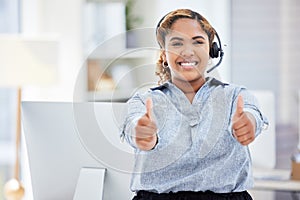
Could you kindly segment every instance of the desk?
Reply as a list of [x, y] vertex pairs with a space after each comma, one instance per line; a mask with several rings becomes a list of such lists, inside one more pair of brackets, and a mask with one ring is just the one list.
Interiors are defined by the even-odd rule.
[[299, 199], [298, 193], [300, 193], [300, 181], [298, 181], [290, 180], [290, 170], [274, 169], [260, 169], [254, 168], [256, 169], [253, 169], [254, 182], [254, 186], [252, 190], [269, 190], [273, 191], [290, 192], [292, 195], [293, 199]]

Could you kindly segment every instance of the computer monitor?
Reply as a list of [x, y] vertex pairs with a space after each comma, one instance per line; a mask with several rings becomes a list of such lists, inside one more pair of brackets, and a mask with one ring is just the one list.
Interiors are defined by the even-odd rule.
[[81, 184], [77, 183], [82, 169], [105, 169], [103, 196], [103, 200], [122, 199], [132, 199], [133, 194], [130, 190], [130, 179], [134, 161], [133, 149], [126, 142], [122, 143], [119, 137], [119, 133], [122, 127], [123, 116], [127, 111], [125, 103], [85, 102], [86, 103], [56, 102], [22, 102], [22, 121], [28, 155], [33, 194], [34, 199], [53, 200], [65, 200], [74, 198], [75, 190], [80, 186], [79, 190], [89, 190], [90, 187], [99, 187], [99, 191], [102, 190], [101, 185]]

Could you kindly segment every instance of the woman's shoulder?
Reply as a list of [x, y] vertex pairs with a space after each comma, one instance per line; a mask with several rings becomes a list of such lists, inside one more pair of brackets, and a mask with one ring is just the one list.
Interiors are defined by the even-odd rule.
[[207, 78], [207, 82], [209, 86], [210, 87], [217, 88], [221, 88], [227, 90], [236, 90], [247, 89], [244, 85], [240, 85], [232, 83], [228, 83], [215, 78], [209, 78], [211, 77]]
[[233, 83], [226, 83], [217, 79], [213, 78], [209, 79], [211, 80], [208, 80], [209, 89], [210, 93], [215, 94], [218, 96], [231, 97], [230, 99], [234, 99], [240, 94], [247, 96], [251, 95], [249, 90], [248, 90], [246, 86]]
[[163, 91], [166, 87], [165, 85], [158, 85], [160, 86], [150, 87], [150, 88], [138, 91], [137, 91], [131, 96], [130, 100], [136, 100], [138, 99], [144, 101], [148, 98], [153, 96], [153, 94], [159, 92]]

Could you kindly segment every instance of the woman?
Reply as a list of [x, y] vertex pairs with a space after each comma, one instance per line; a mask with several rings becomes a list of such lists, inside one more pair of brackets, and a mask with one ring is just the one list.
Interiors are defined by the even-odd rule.
[[260, 111], [255, 99], [244, 87], [223, 83], [213, 78], [205, 77], [205, 72], [212, 54], [213, 41], [216, 32], [206, 19], [198, 13], [188, 9], [178, 9], [167, 14], [159, 23], [156, 30], [157, 40], [161, 48], [161, 52], [157, 65], [157, 74], [160, 78], [160, 85], [143, 94], [136, 94], [128, 102], [128, 115], [124, 124], [123, 135], [136, 152], [135, 170], [132, 176], [131, 189], [137, 193], [133, 200], [187, 199], [252, 199], [247, 191], [252, 185], [251, 160], [248, 145], [259, 135], [267, 121]]

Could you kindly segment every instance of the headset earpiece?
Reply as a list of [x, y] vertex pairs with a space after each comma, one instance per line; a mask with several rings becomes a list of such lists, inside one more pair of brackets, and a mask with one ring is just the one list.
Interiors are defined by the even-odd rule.
[[219, 52], [220, 50], [217, 43], [215, 42], [213, 42], [209, 53], [211, 58], [218, 58], [219, 56]]
[[[209, 54], [211, 58], [216, 58], [220, 57], [218, 63], [212, 67], [208, 70], [207, 71], [208, 74], [210, 72], [220, 65], [223, 59], [224, 53], [222, 47], [221, 41], [216, 31], [215, 34], [215, 35], [218, 41], [218, 43], [217, 42], [213, 42], [211, 47], [210, 50]], [[217, 44], [219, 43], [219, 45]]]

